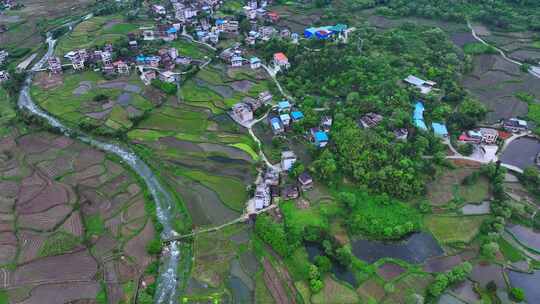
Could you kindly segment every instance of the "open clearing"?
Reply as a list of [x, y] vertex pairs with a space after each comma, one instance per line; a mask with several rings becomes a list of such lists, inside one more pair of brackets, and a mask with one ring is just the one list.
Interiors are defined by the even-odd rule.
[[427, 187], [427, 199], [435, 206], [443, 206], [453, 200], [464, 203], [478, 203], [483, 201], [489, 197], [489, 184], [486, 178], [481, 175], [474, 185], [463, 185], [462, 183], [463, 179], [475, 172], [475, 169], [461, 168], [452, 170], [446, 171], [441, 175], [435, 178], [435, 180], [429, 183]]
[[441, 243], [448, 243], [461, 242], [468, 243], [476, 236], [482, 223], [487, 217], [485, 216], [441, 216], [433, 215], [425, 217], [425, 225]]

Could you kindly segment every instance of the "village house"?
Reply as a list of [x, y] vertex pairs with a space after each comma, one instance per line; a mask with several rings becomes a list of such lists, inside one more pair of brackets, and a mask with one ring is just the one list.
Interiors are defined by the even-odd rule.
[[292, 151], [283, 151], [281, 154], [281, 166], [282, 170], [289, 171], [297, 160], [297, 158], [294, 152]]
[[423, 114], [425, 109], [423, 103], [419, 101], [415, 103], [415, 108], [413, 112], [413, 122], [415, 126], [419, 129], [423, 131], [427, 131], [427, 127], [424, 121], [424, 116]]
[[274, 27], [270, 26], [262, 26], [259, 30], [259, 32], [260, 36], [263, 41], [267, 41], [271, 39], [277, 32], [277, 31]]
[[280, 31], [280, 38], [283, 39], [289, 39], [291, 35], [291, 33], [289, 29], [285, 28]]
[[7, 59], [9, 55], [9, 53], [5, 50], [0, 50], [0, 65], [2, 65]]
[[256, 99], [252, 98], [248, 96], [243, 99], [242, 102], [246, 104], [250, 107], [252, 111], [255, 111], [260, 108], [263, 104], [263, 103]]
[[494, 129], [484, 128], [480, 128], [475, 130], [470, 130], [461, 134], [458, 139], [459, 141], [464, 142], [473, 143], [477, 144], [482, 143], [488, 144], [488, 145], [496, 143], [499, 135], [498, 131]]
[[61, 74], [62, 72], [62, 65], [59, 57], [54, 56], [50, 56], [48, 60], [49, 70], [51, 73], [56, 74]]
[[144, 30], [142, 34], [143, 36], [143, 40], [148, 41], [156, 40], [155, 39], [155, 32], [152, 30]]
[[9, 80], [9, 75], [7, 71], [0, 71], [0, 83], [4, 82]]
[[247, 45], [251, 45], [251, 46], [256, 44], [256, 38], [252, 36], [249, 36], [245, 38], [245, 44]]
[[313, 180], [311, 176], [308, 172], [304, 172], [298, 176], [298, 181], [299, 185], [303, 192], [311, 189], [313, 188]]
[[291, 110], [292, 106], [288, 100], [284, 100], [278, 103], [278, 109], [279, 113], [289, 113]]
[[233, 56], [231, 59], [231, 66], [234, 67], [241, 67], [243, 64], [243, 58], [239, 56]]
[[267, 16], [267, 19], [271, 22], [275, 23], [279, 21], [280, 19], [280, 17], [278, 13], [274, 12], [268, 12], [266, 16]]
[[135, 40], [130, 40], [128, 43], [128, 45], [129, 49], [134, 50], [138, 49], [138, 42]]
[[284, 132], [285, 130], [283, 125], [279, 117], [272, 117], [268, 119], [270, 120], [269, 121], [274, 135], [278, 135]]
[[393, 131], [394, 135], [395, 136], [397, 140], [404, 141], [406, 141], [408, 137], [408, 133], [409, 133], [407, 129], [405, 128], [401, 128]]
[[116, 69], [117, 73], [120, 75], [129, 75], [130, 71], [128, 63], [127, 65], [124, 61], [119, 60], [119, 61], [114, 62], [113, 65]]
[[299, 196], [299, 191], [297, 186], [295, 185], [285, 185], [281, 190], [281, 195], [284, 200], [297, 199]]
[[424, 80], [412, 75], [409, 75], [408, 77], [404, 79], [404, 82], [408, 83], [410, 85], [414, 86], [419, 89], [422, 94], [429, 94], [433, 89], [433, 88], [436, 84], [435, 82], [427, 80]]
[[515, 118], [511, 118], [503, 121], [502, 125], [505, 130], [511, 132], [515, 133], [524, 132], [528, 130], [528, 125], [526, 121]]
[[288, 59], [284, 53], [280, 52], [279, 53], [275, 53], [273, 56], [273, 60], [275, 67], [278, 67], [279, 69], [283, 68], [288, 69], [290, 66]]
[[180, 56], [175, 59], [175, 60], [177, 64], [186, 65], [187, 65], [191, 64], [193, 58], [185, 56]]
[[232, 109], [232, 113], [241, 123], [245, 123], [249, 122], [254, 119], [253, 118], [253, 112], [249, 105], [248, 105], [244, 103], [238, 103], [234, 105]]
[[370, 112], [361, 117], [358, 122], [359, 126], [366, 129], [375, 127], [376, 126], [382, 122], [383, 118], [383, 116], [379, 114]]
[[266, 184], [271, 186], [275, 186], [279, 185], [280, 179], [280, 177], [279, 172], [271, 169], [269, 169], [265, 172], [264, 179], [264, 180]]
[[250, 58], [250, 65], [251, 69], [257, 69], [261, 67], [261, 60], [257, 57], [254, 57]]
[[247, 6], [252, 9], [256, 9], [258, 8], [258, 4], [257, 0], [251, 0], [247, 1]]
[[297, 44], [299, 40], [299, 34], [297, 33], [292, 33], [291, 35], [291, 39], [293, 44]]
[[329, 141], [328, 134], [318, 128], [311, 128], [310, 131], [310, 138], [313, 143], [319, 148], [323, 148], [327, 145]]
[[255, 208], [256, 210], [260, 210], [267, 207], [271, 204], [271, 196], [269, 186], [263, 183], [257, 185], [255, 193]]
[[230, 33], [238, 33], [239, 27], [239, 23], [238, 21], [230, 20], [232, 21], [228, 21], [225, 25], [225, 32]]
[[300, 111], [292, 111], [290, 115], [291, 118], [293, 122], [297, 122], [303, 119], [304, 117], [303, 113]]
[[257, 10], [252, 8], [248, 6], [244, 6], [243, 9], [244, 9], [244, 13], [248, 19], [252, 20], [257, 18]]
[[333, 122], [333, 121], [332, 117], [328, 116], [323, 116], [321, 120], [320, 126], [324, 132], [330, 132]]
[[156, 71], [152, 70], [145, 70], [147, 71], [142, 71], [140, 76], [141, 80], [145, 85], [149, 85], [151, 82], [153, 80], [157, 78]]
[[175, 83], [177, 80], [177, 75], [174, 73], [170, 71], [167, 71], [159, 73], [159, 79], [164, 82], [169, 83]]
[[279, 117], [284, 127], [288, 127], [290, 125], [291, 119], [290, 115], [287, 113], [283, 113], [285, 114], [281, 114]]
[[111, 53], [107, 51], [103, 51], [101, 54], [101, 58], [103, 65], [108, 66], [112, 65], [112, 55]]
[[269, 91], [264, 91], [260, 93], [259, 92], [258, 99], [259, 100], [264, 104], [271, 102], [273, 97]]
[[167, 12], [166, 11], [165, 7], [164, 7], [161, 5], [152, 5], [152, 10], [155, 14], [160, 15], [166, 15]]

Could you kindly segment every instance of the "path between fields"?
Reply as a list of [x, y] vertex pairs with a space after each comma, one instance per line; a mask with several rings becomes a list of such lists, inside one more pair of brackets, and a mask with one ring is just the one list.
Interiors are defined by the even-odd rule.
[[[467, 25], [471, 31], [472, 36], [478, 41], [485, 45], [494, 48], [506, 61], [521, 66], [524, 64], [516, 60], [509, 58], [504, 52], [504, 51], [486, 42], [486, 41], [479, 37], [471, 24], [469, 20], [467, 20]], [[528, 72], [535, 77], [540, 79], [540, 74], [538, 74], [532, 67]]]

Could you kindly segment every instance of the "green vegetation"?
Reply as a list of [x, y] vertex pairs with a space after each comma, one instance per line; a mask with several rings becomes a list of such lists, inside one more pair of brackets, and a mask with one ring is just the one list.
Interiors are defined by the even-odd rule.
[[484, 44], [479, 42], [474, 42], [476, 43], [468, 43], [463, 46], [464, 51], [466, 54], [473, 55], [489, 54], [493, 54], [497, 53], [496, 49], [494, 47], [490, 46]]
[[0, 289], [0, 304], [7, 304], [9, 303], [9, 299], [7, 291], [2, 289], [1, 291]]
[[317, 227], [325, 229], [329, 228], [328, 220], [322, 216], [321, 211], [319, 208], [298, 209], [293, 201], [289, 201], [284, 203], [280, 205], [286, 224], [286, 225], [300, 229], [304, 230], [306, 226], [307, 227]]
[[136, 31], [141, 24], [130, 22], [124, 22], [122, 16], [115, 15], [111, 16], [98, 16], [82, 22], [76, 26], [74, 30], [59, 40], [58, 45], [56, 49], [56, 53], [62, 55], [74, 49], [87, 48], [104, 45], [106, 43], [113, 43], [125, 39], [127, 33]]
[[261, 158], [259, 156], [250, 145], [243, 143], [234, 143], [236, 144], [231, 144], [231, 146], [239, 149], [249, 154], [252, 159], [256, 161], [257, 161]]
[[95, 214], [97, 215], [91, 215], [84, 218], [84, 224], [86, 236], [87, 238], [91, 238], [93, 236], [97, 236], [102, 235], [105, 231], [106, 229], [103, 220], [99, 214]]
[[444, 291], [448, 287], [458, 282], [462, 281], [468, 277], [472, 270], [472, 265], [468, 262], [464, 262], [446, 273], [439, 273], [436, 277], [435, 281], [428, 286], [428, 295], [431, 297], [436, 298], [440, 296]]
[[392, 0], [382, 2], [384, 6], [379, 9], [380, 13], [397, 16], [419, 16], [428, 18], [462, 22], [468, 19], [476, 20], [488, 25], [506, 30], [519, 31], [528, 30], [540, 30], [540, 4], [536, 1], [514, 1], [504, 0], [482, 1], [464, 1], [457, 3], [446, 1], [414, 0], [416, 1], [396, 0]]
[[237, 211], [242, 211], [248, 198], [247, 195], [246, 186], [241, 181], [231, 177], [212, 175], [202, 171], [190, 170], [179, 170], [175, 173], [189, 178], [200, 183], [216, 192], [223, 203], [230, 208]]
[[169, 83], [162, 81], [158, 79], [155, 79], [151, 81], [152, 86], [153, 86], [159, 89], [165, 93], [169, 95], [175, 95], [177, 91], [177, 87], [175, 83]]
[[97, 295], [96, 296], [96, 302], [99, 304], [107, 304], [108, 302], [107, 288], [104, 282], [103, 284], [102, 282], [101, 287]]
[[350, 232], [355, 235], [364, 235], [371, 238], [382, 239], [398, 239], [411, 232], [416, 231], [420, 228], [421, 216], [417, 210], [403, 203], [385, 196], [372, 196], [364, 192], [349, 193], [345, 192], [339, 194], [339, 200], [345, 209], [344, 215], [346, 224]]
[[525, 293], [523, 289], [515, 287], [512, 287], [510, 290], [509, 294], [511, 299], [517, 302], [522, 302], [524, 299], [525, 301]]
[[49, 236], [46, 240], [42, 246], [39, 251], [39, 256], [43, 257], [57, 255], [62, 254], [68, 252], [77, 246], [81, 243], [81, 239], [75, 235], [62, 231], [57, 231]]
[[498, 242], [499, 248], [504, 257], [509, 261], [513, 263], [516, 262], [524, 260], [525, 258], [521, 252], [510, 244], [509, 242], [502, 238], [500, 238]]
[[178, 49], [180, 55], [190, 57], [194, 59], [204, 59], [204, 57], [209, 55], [209, 54], [203, 47], [193, 43], [188, 42], [184, 40], [176, 40], [171, 43], [171, 46]]
[[480, 227], [487, 216], [445, 216], [431, 215], [425, 217], [424, 223], [427, 229], [429, 229], [438, 241], [442, 243], [455, 243], [459, 242], [468, 243], [479, 233]]

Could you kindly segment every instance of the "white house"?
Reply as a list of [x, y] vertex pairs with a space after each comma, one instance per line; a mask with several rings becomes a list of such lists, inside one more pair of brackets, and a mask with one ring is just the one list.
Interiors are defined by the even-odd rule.
[[257, 69], [261, 67], [261, 60], [257, 57], [254, 57], [250, 58], [250, 65], [251, 69]]
[[241, 67], [243, 63], [243, 58], [239, 56], [233, 56], [231, 59], [231, 63], [232, 67]]
[[166, 10], [164, 6], [160, 5], [152, 5], [152, 8], [153, 12], [159, 15], [164, 15], [166, 14]]
[[435, 82], [427, 80], [424, 80], [412, 75], [409, 75], [408, 77], [404, 79], [404, 83], [405, 82], [416, 87], [420, 90], [422, 94], [427, 94], [431, 92], [436, 84]]
[[5, 81], [9, 80], [9, 75], [7, 71], [0, 71], [0, 83]]
[[292, 151], [283, 151], [281, 155], [281, 165], [282, 169], [287, 171], [291, 169], [294, 164], [297, 160], [295, 153]]
[[164, 71], [166, 72], [161, 72], [159, 76], [159, 79], [165, 82], [169, 83], [173, 83], [177, 81], [177, 75], [174, 73], [170, 71]]

